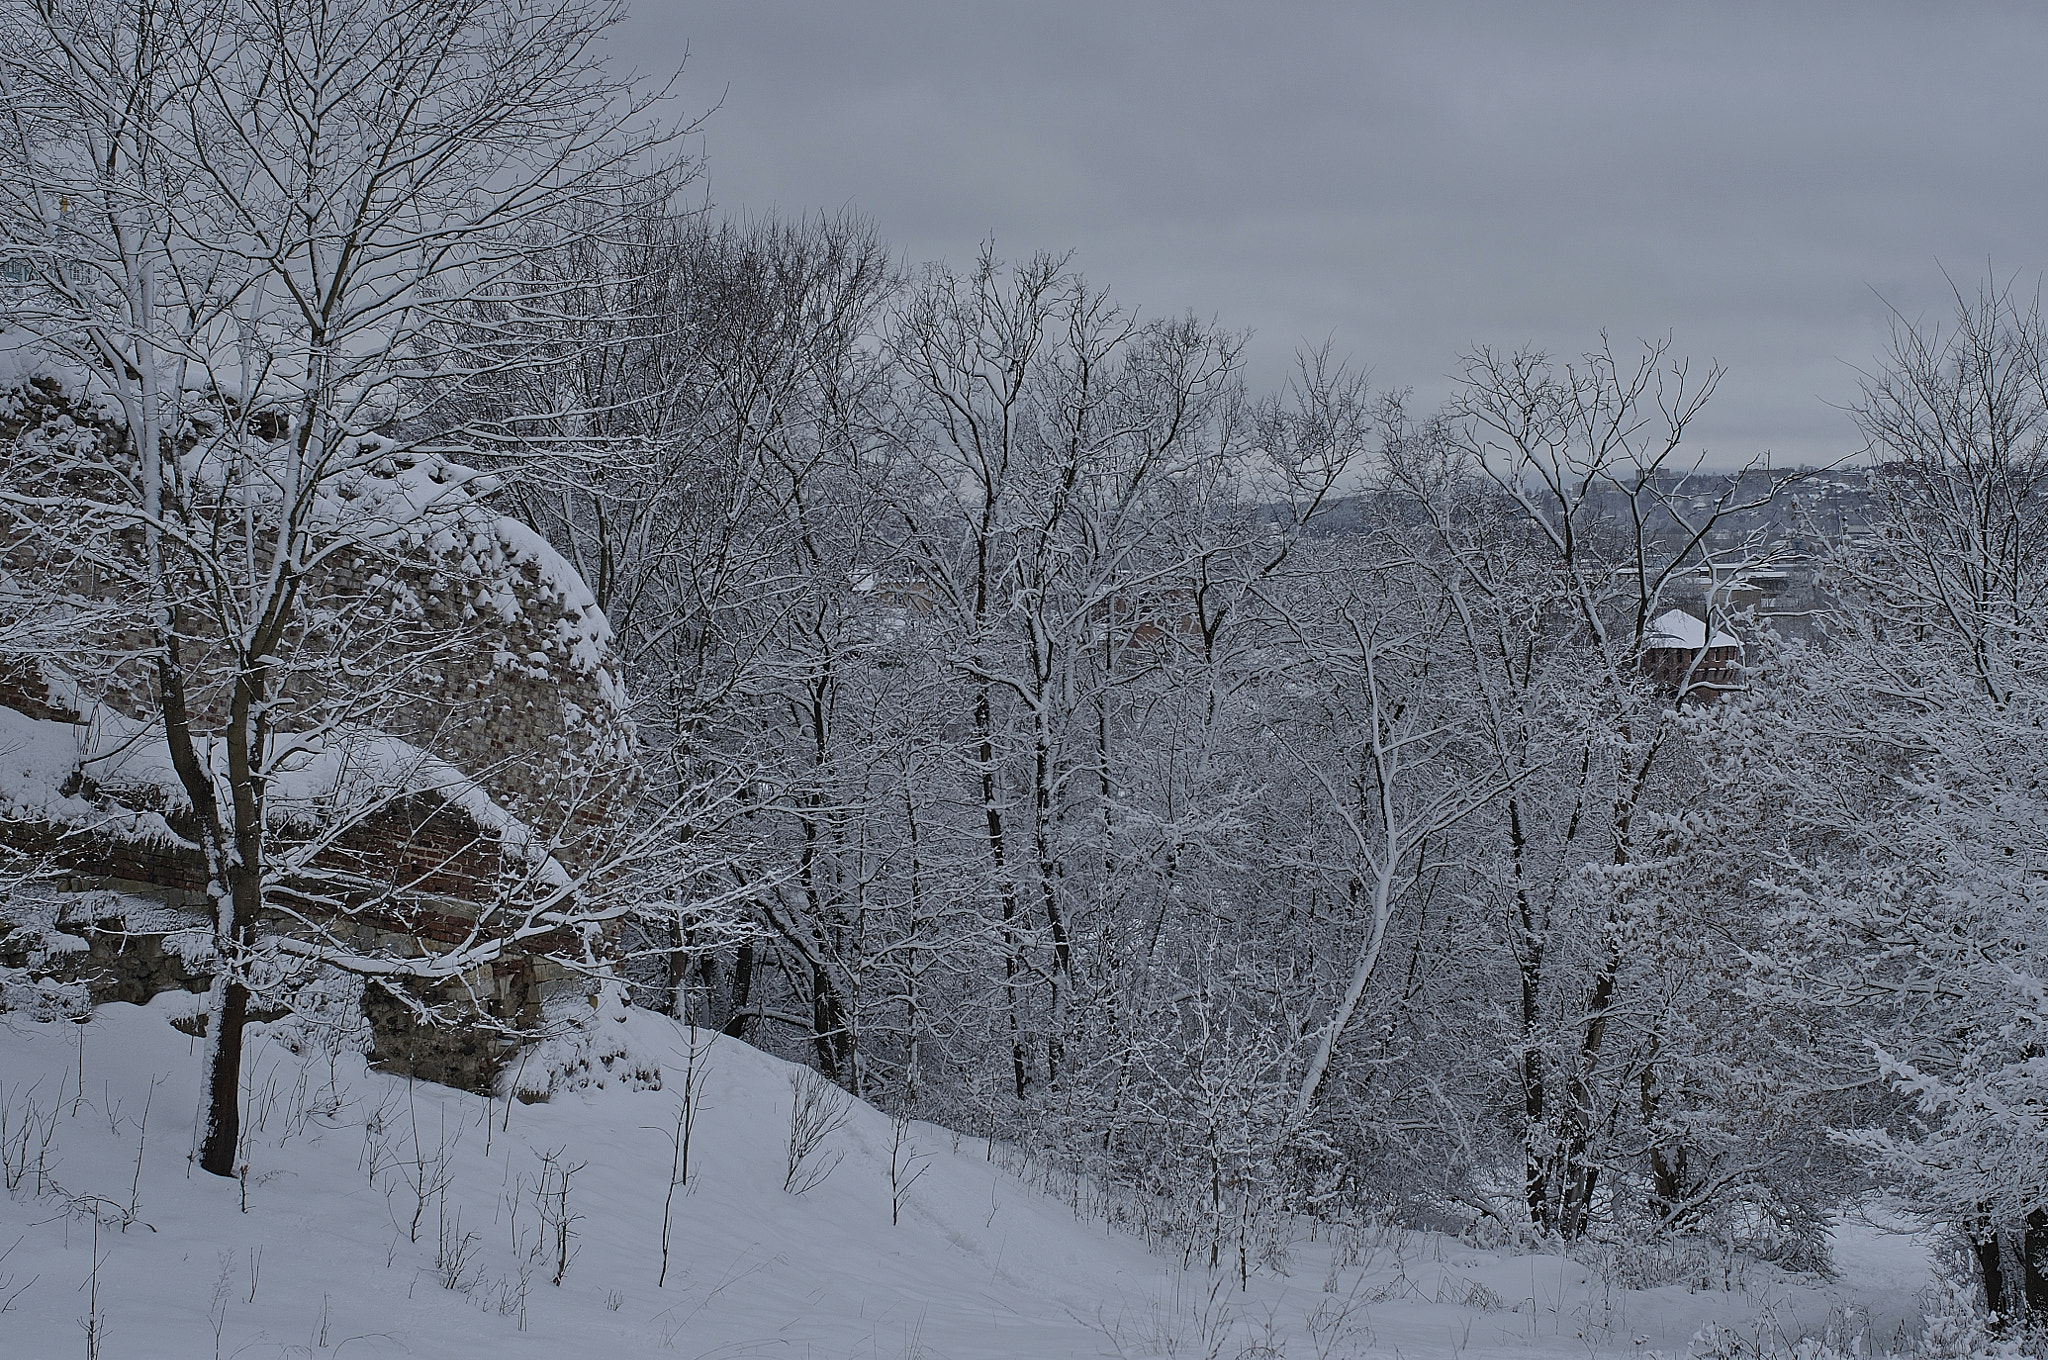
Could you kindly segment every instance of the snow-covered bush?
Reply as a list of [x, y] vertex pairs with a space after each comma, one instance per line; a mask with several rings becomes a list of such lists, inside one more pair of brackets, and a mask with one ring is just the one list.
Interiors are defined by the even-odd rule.
[[570, 989], [546, 1003], [540, 1040], [525, 1048], [500, 1071], [501, 1095], [530, 1102], [545, 1101], [561, 1093], [612, 1087], [635, 1090], [662, 1088], [663, 1076], [659, 1056], [641, 1051], [633, 1044], [625, 985], [605, 978], [589, 996]]

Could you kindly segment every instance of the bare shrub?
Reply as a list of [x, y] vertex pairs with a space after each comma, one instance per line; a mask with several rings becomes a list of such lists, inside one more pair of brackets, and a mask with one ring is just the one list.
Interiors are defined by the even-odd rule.
[[551, 1283], [559, 1287], [576, 1253], [574, 1245], [577, 1235], [573, 1226], [583, 1218], [570, 1208], [570, 1179], [588, 1165], [582, 1161], [571, 1165], [564, 1159], [564, 1149], [557, 1148], [541, 1154], [541, 1169], [535, 1183], [534, 1195], [543, 1225], [544, 1242], [551, 1246], [554, 1265]]
[[907, 1116], [897, 1115], [892, 1120], [890, 1171], [892, 1212], [892, 1226], [899, 1225], [901, 1210], [910, 1189], [929, 1167], [930, 1156], [919, 1151], [909, 1137], [910, 1121]]
[[843, 1152], [827, 1158], [820, 1155], [824, 1142], [845, 1125], [851, 1098], [813, 1069], [802, 1068], [791, 1074], [790, 1083], [792, 1104], [788, 1133], [784, 1192], [800, 1196], [822, 1184], [843, 1159]]
[[676, 1187], [687, 1185], [689, 1176], [689, 1152], [696, 1119], [702, 1108], [702, 1089], [709, 1070], [705, 1060], [716, 1037], [714, 1033], [700, 1040], [698, 1036], [706, 1032], [693, 1031], [686, 1057], [682, 1091], [673, 1128], [666, 1131], [672, 1144], [671, 1173], [665, 1195], [661, 1244], [661, 1264], [656, 1287], [664, 1287], [670, 1261], [672, 1237], [672, 1208]]
[[444, 1212], [439, 1228], [436, 1261], [436, 1278], [444, 1289], [466, 1294], [477, 1284], [475, 1256], [481, 1245], [480, 1235], [473, 1231], [463, 1231], [459, 1207], [453, 1224], [448, 1223]]

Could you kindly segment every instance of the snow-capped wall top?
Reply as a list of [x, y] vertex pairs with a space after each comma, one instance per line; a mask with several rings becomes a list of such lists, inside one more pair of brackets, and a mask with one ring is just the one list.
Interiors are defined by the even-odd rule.
[[592, 592], [577, 570], [537, 532], [483, 503], [502, 484], [499, 478], [436, 455], [414, 456], [375, 436], [360, 440], [360, 473], [339, 479], [321, 510], [336, 527], [377, 540], [394, 537], [477, 584], [484, 603], [504, 625], [516, 623], [529, 603], [513, 583], [520, 580], [543, 595], [559, 612], [549, 631], [548, 648], [582, 677], [596, 678], [610, 659], [613, 633]]
[[[132, 838], [179, 840], [160, 812], [186, 805], [184, 790], [170, 764], [168, 747], [139, 723], [109, 709], [100, 709], [93, 723], [75, 724], [33, 718], [0, 706], [0, 815], [12, 820], [36, 821], [69, 827], [101, 827]], [[141, 793], [140, 806], [112, 809], [87, 797], [80, 776], [98, 785]]]
[[11, 406], [18, 403], [19, 393], [32, 381], [56, 382], [76, 402], [86, 405], [93, 413], [106, 419], [118, 419], [118, 412], [101, 387], [90, 380], [90, 374], [78, 365], [53, 354], [38, 340], [27, 333], [0, 323], [0, 419], [9, 414]]

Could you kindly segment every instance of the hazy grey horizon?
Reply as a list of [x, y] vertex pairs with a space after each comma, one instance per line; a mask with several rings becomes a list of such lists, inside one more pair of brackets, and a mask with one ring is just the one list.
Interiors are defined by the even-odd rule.
[[1730, 370], [1699, 434], [1716, 466], [1769, 451], [1778, 463], [1833, 461], [1858, 447], [1843, 407], [1885, 340], [1887, 301], [1913, 320], [1942, 313], [1946, 271], [1970, 289], [1990, 265], [2031, 293], [2043, 264], [2048, 181], [2034, 165], [2048, 130], [2048, 103], [2030, 95], [2048, 61], [2048, 12], [2022, 5], [1614, 5], [1043, 3], [1005, 6], [889, 0], [855, 6], [811, 0], [636, 0], [621, 54], [649, 73], [689, 57], [681, 104], [698, 112], [723, 98], [702, 134], [712, 202], [725, 212], [858, 210], [908, 259], [966, 261], [987, 237], [1007, 256], [1072, 248], [1077, 268], [1147, 315], [1191, 311], [1252, 330], [1251, 377], [1264, 386], [1282, 381], [1295, 348], [1327, 340], [1384, 385], [1440, 399], [1464, 349], [1531, 343], [1574, 354], [1608, 331], [1619, 345], [1669, 333], [1676, 351]]

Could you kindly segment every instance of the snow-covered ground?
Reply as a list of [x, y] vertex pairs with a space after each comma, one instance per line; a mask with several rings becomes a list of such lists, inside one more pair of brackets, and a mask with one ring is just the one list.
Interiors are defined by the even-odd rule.
[[[1238, 1280], [1188, 1271], [1025, 1185], [979, 1140], [913, 1124], [916, 1178], [892, 1225], [890, 1118], [857, 1102], [810, 1163], [826, 1177], [803, 1195], [785, 1191], [792, 1067], [727, 1038], [709, 1045], [686, 1183], [672, 1198], [667, 1282], [661, 1284], [663, 1222], [690, 1031], [645, 1012], [625, 1012], [611, 1044], [662, 1064], [662, 1090], [611, 1081], [534, 1105], [500, 1102], [370, 1072], [353, 1053], [293, 1052], [269, 1035], [253, 1042], [247, 1185], [188, 1170], [199, 1045], [169, 1024], [174, 997], [148, 1007], [105, 1005], [83, 1026], [0, 1015], [0, 1084], [10, 1193], [0, 1199], [0, 1352], [9, 1360], [86, 1355], [90, 1319], [107, 1357], [583, 1357], [1012, 1357], [1282, 1357], [1680, 1354], [1707, 1322], [1778, 1343], [1845, 1323], [1884, 1342], [1916, 1328], [1930, 1269], [1925, 1244], [1862, 1224], [1842, 1228], [1840, 1282], [1826, 1286], [1730, 1264], [1724, 1288], [1626, 1289], [1630, 1266], [1475, 1249], [1454, 1239], [1394, 1229], [1293, 1242], [1284, 1265]], [[558, 1285], [554, 1190], [567, 1167], [570, 1261]]]

